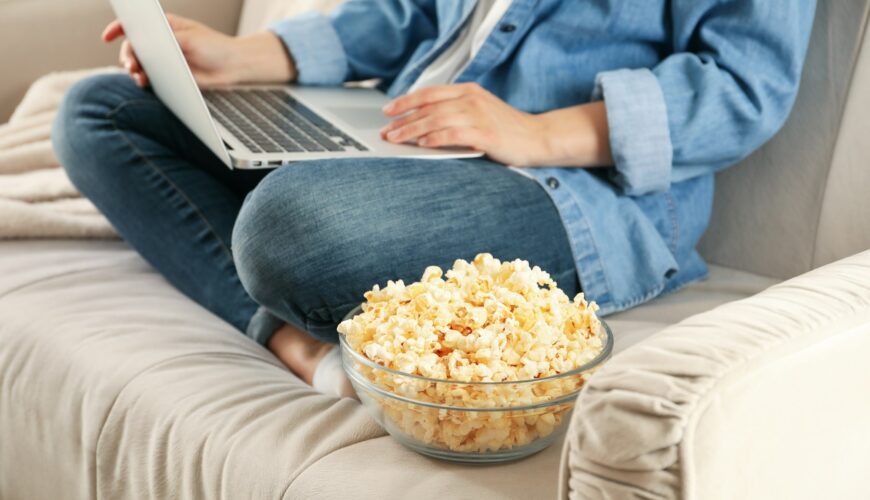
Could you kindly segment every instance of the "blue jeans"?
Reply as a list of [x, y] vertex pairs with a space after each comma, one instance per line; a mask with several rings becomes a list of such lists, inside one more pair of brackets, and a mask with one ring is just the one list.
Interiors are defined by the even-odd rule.
[[482, 251], [503, 259], [525, 259], [549, 272], [570, 297], [580, 290], [570, 245], [557, 210], [544, 190], [535, 181], [487, 160], [348, 159], [304, 162], [270, 171], [229, 170], [150, 91], [137, 88], [126, 75], [92, 77], [75, 85], [68, 93], [55, 123], [53, 138], [56, 151], [74, 185], [102, 211], [126, 241], [183, 293], [264, 345], [284, 321], [322, 340], [336, 341], [336, 326], [374, 284], [384, 285], [389, 280], [417, 281], [427, 265], [450, 267], [455, 259], [470, 259]]

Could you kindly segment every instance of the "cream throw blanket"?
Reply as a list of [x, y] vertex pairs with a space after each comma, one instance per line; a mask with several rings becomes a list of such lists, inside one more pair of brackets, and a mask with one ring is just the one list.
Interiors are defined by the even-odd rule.
[[108, 222], [87, 199], [82, 198], [70, 182], [53, 152], [50, 137], [51, 126], [62, 98], [68, 88], [81, 78], [101, 72], [118, 71], [110, 68], [50, 74], [33, 83], [7, 124], [0, 125], [0, 239], [45, 238], [117, 238], [116, 234]]

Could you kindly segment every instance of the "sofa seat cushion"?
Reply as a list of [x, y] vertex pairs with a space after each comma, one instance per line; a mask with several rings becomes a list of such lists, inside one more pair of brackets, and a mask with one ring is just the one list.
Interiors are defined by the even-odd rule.
[[[122, 242], [29, 241], [0, 243], [0, 464], [0, 498], [298, 498], [327, 497], [384, 498], [398, 492], [417, 498], [441, 497], [445, 488], [475, 498], [550, 498], [556, 493], [559, 456], [558, 446], [524, 461], [503, 466], [469, 467], [439, 462], [418, 456], [386, 437], [357, 402], [321, 396], [295, 378], [270, 353], [179, 293]], [[756, 293], [771, 284], [770, 280], [717, 267], [708, 281], [609, 319], [620, 350], [674, 322], [717, 305]]]

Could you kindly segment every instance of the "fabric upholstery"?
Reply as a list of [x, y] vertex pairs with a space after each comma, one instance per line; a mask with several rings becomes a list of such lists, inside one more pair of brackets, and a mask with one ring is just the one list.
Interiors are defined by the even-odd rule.
[[268, 352], [177, 292], [121, 243], [30, 242], [2, 244], [0, 299], [0, 401], [5, 402], [0, 409], [0, 499], [64, 498], [277, 498], [305, 465], [351, 441], [379, 436], [382, 432], [357, 403], [323, 397], [297, 380]]
[[[357, 402], [319, 396], [282, 367], [271, 354], [176, 291], [121, 242], [27, 241], [0, 243], [0, 465], [0, 498], [7, 500], [42, 498], [350, 498], [442, 498], [446, 491], [465, 498], [551, 498], [556, 494], [560, 444], [527, 460], [500, 467], [470, 467], [421, 458], [386, 436]], [[760, 291], [772, 281], [715, 267], [710, 280], [611, 319], [619, 350], [686, 316]]]
[[[39, 0], [3, 0], [0, 4], [0, 31], [3, 35], [3, 48], [0, 53], [0, 123], [4, 123], [28, 87], [37, 77], [55, 71], [96, 67], [117, 63], [119, 44], [106, 45], [100, 42], [99, 35], [104, 27], [114, 16], [107, 0]], [[243, 0], [213, 0], [205, 1], [163, 0], [162, 4], [166, 10], [197, 19], [228, 33], [235, 29]]]
[[[864, 43], [870, 0], [819, 0], [815, 22], [799, 94], [791, 116], [779, 134], [765, 146], [739, 165], [718, 175], [712, 222], [701, 247], [702, 253], [713, 263], [783, 279], [805, 272], [816, 266], [870, 248], [870, 206], [866, 199], [867, 159], [870, 155], [870, 141], [866, 140], [868, 118], [870, 49], [860, 50]], [[860, 234], [853, 225], [866, 229]]]
[[269, 0], [245, 0], [241, 13], [238, 28], [238, 33], [244, 35], [263, 30], [272, 23], [290, 16], [313, 10], [324, 12], [328, 11], [343, 0], [295, 0], [291, 1]]
[[860, 57], [853, 70], [852, 85], [846, 98], [846, 103], [828, 178], [815, 241], [813, 266], [824, 264], [870, 247], [870, 197], [867, 192], [870, 181], [870, 143], [867, 136], [870, 129], [870, 52], [870, 39], [865, 28]]
[[578, 400], [566, 441], [560, 497], [581, 499], [676, 498], [689, 499], [772, 498], [806, 499], [825, 498], [857, 499], [870, 497], [870, 484], [858, 479], [870, 465], [870, 437], [865, 428], [870, 415], [870, 398], [863, 397], [870, 381], [870, 365], [865, 361], [870, 348], [870, 250], [775, 286], [753, 297], [725, 305], [665, 329], [616, 356], [593, 377]]

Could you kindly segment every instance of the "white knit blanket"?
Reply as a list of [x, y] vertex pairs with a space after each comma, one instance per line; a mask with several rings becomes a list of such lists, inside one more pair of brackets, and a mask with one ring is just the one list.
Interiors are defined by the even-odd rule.
[[99, 72], [118, 71], [110, 68], [50, 74], [34, 82], [6, 125], [0, 125], [0, 239], [45, 238], [117, 238], [116, 234], [108, 222], [89, 201], [81, 197], [69, 181], [53, 152], [50, 137], [51, 126], [64, 93], [72, 84], [82, 78]]

